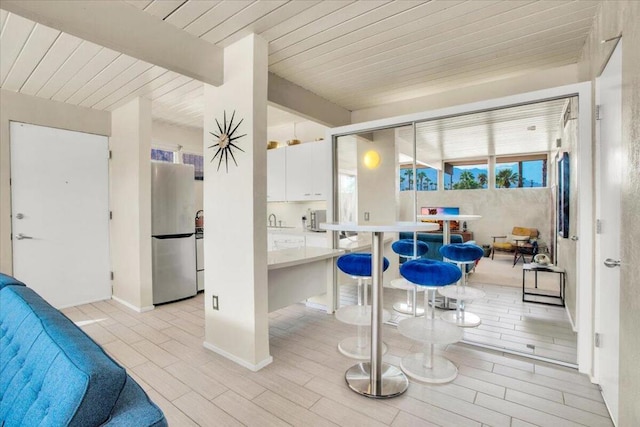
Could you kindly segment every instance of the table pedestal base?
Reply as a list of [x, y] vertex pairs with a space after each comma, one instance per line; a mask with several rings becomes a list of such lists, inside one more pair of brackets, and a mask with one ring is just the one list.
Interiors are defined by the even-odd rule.
[[401, 365], [402, 371], [408, 376], [418, 381], [430, 383], [446, 383], [455, 379], [458, 373], [457, 367], [450, 361], [443, 357], [434, 355], [431, 363], [432, 367], [427, 367], [426, 363], [428, 356], [423, 353], [411, 354], [402, 358]]
[[382, 363], [382, 373], [380, 381], [382, 382], [381, 392], [378, 394], [373, 394], [371, 388], [370, 362], [363, 362], [355, 365], [348, 369], [345, 374], [345, 379], [349, 387], [357, 393], [367, 397], [376, 398], [391, 398], [400, 395], [406, 391], [409, 383], [407, 378], [401, 370], [397, 367], [386, 363]]

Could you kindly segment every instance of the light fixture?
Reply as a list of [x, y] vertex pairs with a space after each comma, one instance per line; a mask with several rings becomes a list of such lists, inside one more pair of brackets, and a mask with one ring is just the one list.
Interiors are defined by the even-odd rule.
[[363, 160], [365, 166], [369, 169], [374, 169], [378, 167], [380, 163], [380, 156], [377, 151], [372, 150], [370, 150], [365, 153]]

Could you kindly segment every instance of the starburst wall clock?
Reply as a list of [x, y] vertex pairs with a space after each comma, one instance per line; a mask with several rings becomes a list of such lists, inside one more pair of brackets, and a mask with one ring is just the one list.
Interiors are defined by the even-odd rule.
[[217, 142], [207, 148], [218, 148], [211, 160], [212, 163], [218, 157], [218, 162], [217, 171], [219, 171], [221, 164], [224, 158], [226, 170], [228, 174], [228, 161], [230, 156], [236, 166], [238, 166], [233, 152], [234, 148], [243, 152], [245, 151], [236, 145], [235, 141], [242, 137], [246, 136], [246, 134], [238, 135], [237, 134], [238, 129], [243, 120], [242, 119], [234, 126], [235, 109], [228, 124], [227, 122], [226, 115], [226, 111], [223, 112], [223, 125], [221, 126], [217, 119], [215, 119], [219, 134], [213, 132], [209, 132], [214, 137]]

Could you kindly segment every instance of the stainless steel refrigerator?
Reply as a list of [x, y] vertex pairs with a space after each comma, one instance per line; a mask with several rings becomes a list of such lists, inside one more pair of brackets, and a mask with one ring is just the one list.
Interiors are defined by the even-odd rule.
[[153, 304], [160, 304], [193, 296], [197, 293], [196, 274], [196, 255], [194, 215], [195, 209], [194, 169], [192, 165], [152, 162], [151, 168], [152, 222]]

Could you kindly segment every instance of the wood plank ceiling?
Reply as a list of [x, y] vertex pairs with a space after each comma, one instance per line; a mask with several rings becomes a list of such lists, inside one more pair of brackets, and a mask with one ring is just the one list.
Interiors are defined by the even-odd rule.
[[[356, 110], [417, 97], [487, 81], [491, 81], [577, 62], [599, 1], [468, 0], [398, 1], [362, 0], [297, 1], [203, 0], [132, 0], [127, 3], [219, 47], [226, 47], [253, 31], [269, 42], [269, 71], [349, 110]], [[154, 119], [192, 127], [202, 127], [203, 93], [202, 83], [163, 68], [77, 38], [0, 9], [0, 86], [4, 89], [92, 108], [111, 111], [137, 96], [152, 99]]]

